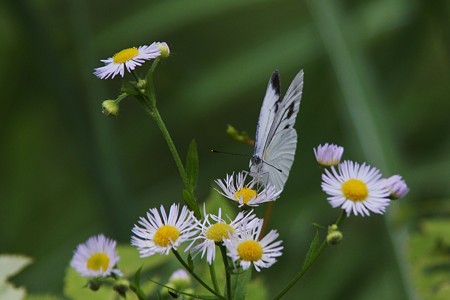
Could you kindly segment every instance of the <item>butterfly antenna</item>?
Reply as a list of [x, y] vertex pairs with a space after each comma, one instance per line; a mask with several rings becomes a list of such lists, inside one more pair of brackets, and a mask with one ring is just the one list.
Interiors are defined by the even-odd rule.
[[222, 151], [212, 149], [211, 152], [214, 153], [225, 154], [239, 156], [250, 157], [250, 155], [246, 154], [237, 153]]

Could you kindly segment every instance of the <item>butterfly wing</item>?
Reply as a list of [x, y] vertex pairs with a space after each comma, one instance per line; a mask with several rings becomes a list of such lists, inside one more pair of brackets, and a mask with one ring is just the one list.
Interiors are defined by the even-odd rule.
[[278, 106], [280, 105], [280, 82], [279, 73], [277, 69], [272, 75], [270, 79], [267, 87], [266, 92], [260, 112], [256, 132], [255, 138], [254, 155], [257, 155], [258, 157], [262, 157], [272, 125], [276, 117], [276, 114], [278, 110]]
[[[257, 173], [257, 177], [267, 179], [262, 182], [273, 184], [279, 190], [283, 189], [293, 163], [297, 144], [297, 134], [294, 126], [300, 105], [303, 86], [303, 69], [295, 77], [282, 101], [278, 100], [273, 101], [273, 105], [269, 107], [273, 110], [266, 113], [270, 118], [265, 131], [264, 130], [265, 138], [255, 139], [255, 151], [254, 156], [258, 155], [264, 161], [257, 166], [252, 165], [250, 171]], [[260, 122], [262, 122], [263, 112], [260, 112]], [[262, 110], [265, 109], [264, 104], [268, 95], [266, 95], [263, 104]], [[271, 84], [269, 81], [268, 91]], [[257, 131], [257, 135], [262, 133]], [[262, 142], [262, 146], [257, 144]]]

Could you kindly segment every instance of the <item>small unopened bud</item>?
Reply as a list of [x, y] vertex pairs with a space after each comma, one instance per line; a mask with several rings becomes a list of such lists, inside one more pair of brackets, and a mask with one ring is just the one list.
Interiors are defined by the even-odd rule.
[[189, 275], [185, 270], [181, 269], [179, 269], [172, 274], [169, 279], [169, 283], [173, 284], [176, 289], [181, 291], [186, 289], [190, 287], [191, 283], [191, 279]]
[[136, 85], [138, 89], [143, 89], [145, 90], [147, 83], [148, 82], [144, 79], [140, 79], [137, 83]]
[[160, 50], [160, 57], [162, 58], [166, 58], [170, 56], [170, 50], [166, 42], [160, 42], [157, 44]]
[[335, 166], [339, 164], [343, 154], [344, 148], [340, 146], [326, 143], [324, 146], [320, 145], [316, 148], [313, 149], [317, 162], [321, 165], [325, 167]]
[[105, 115], [110, 116], [117, 116], [119, 113], [119, 107], [118, 103], [114, 100], [104, 100], [102, 104], [102, 111]]
[[340, 243], [343, 238], [343, 234], [338, 230], [338, 226], [335, 224], [334, 224], [328, 227], [328, 233], [326, 238], [328, 244], [335, 245], [339, 243]]
[[386, 185], [390, 193], [390, 197], [392, 200], [396, 200], [404, 197], [409, 191], [409, 189], [406, 183], [402, 178], [400, 175], [394, 175], [386, 179]]
[[130, 284], [128, 280], [121, 278], [122, 279], [118, 279], [114, 285], [113, 288], [118, 294], [125, 298], [126, 297], [126, 293], [129, 289]]
[[88, 281], [87, 286], [87, 287], [93, 291], [98, 291], [102, 284], [102, 281], [97, 278], [92, 278]]
[[255, 144], [253, 143], [255, 142], [251, 139], [249, 137], [247, 133], [243, 131], [242, 132], [238, 132], [232, 125], [227, 125], [226, 134], [231, 138], [237, 141], [242, 142], [251, 145]]

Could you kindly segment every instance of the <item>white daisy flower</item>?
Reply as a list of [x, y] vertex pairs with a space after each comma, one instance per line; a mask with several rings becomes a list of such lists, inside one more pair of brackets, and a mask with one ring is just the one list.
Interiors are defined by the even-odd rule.
[[402, 178], [400, 175], [394, 175], [386, 179], [386, 185], [388, 189], [390, 192], [390, 198], [394, 200], [396, 200], [404, 197], [409, 191], [409, 189], [406, 183]]
[[329, 195], [328, 200], [332, 207], [342, 207], [346, 212], [348, 217], [352, 213], [355, 215], [369, 216], [371, 212], [379, 214], [383, 214], [390, 203], [389, 192], [386, 187], [385, 180], [381, 178], [381, 174], [379, 170], [366, 164], [359, 165], [358, 163], [350, 161], [345, 161], [339, 165], [337, 170], [333, 165], [330, 172], [327, 168], [322, 176], [322, 190]]
[[275, 186], [268, 184], [266, 186], [258, 185], [256, 180], [252, 180], [246, 184], [245, 182], [249, 173], [244, 171], [238, 173], [235, 181], [234, 172], [230, 177], [227, 173], [225, 180], [217, 179], [215, 181], [222, 191], [216, 189], [216, 191], [227, 198], [239, 203], [239, 207], [245, 206], [257, 206], [262, 203], [266, 202], [275, 201], [280, 195], [282, 191], [277, 191]]
[[323, 145], [320, 145], [316, 148], [313, 149], [317, 162], [321, 165], [325, 167], [335, 166], [339, 164], [344, 151], [344, 148], [340, 146], [326, 143], [322, 146]]
[[268, 268], [276, 262], [276, 258], [282, 255], [281, 251], [284, 246], [280, 246], [282, 242], [281, 240], [275, 241], [279, 235], [276, 230], [271, 230], [265, 237], [260, 240], [259, 239], [263, 224], [263, 220], [259, 220], [250, 224], [246, 224], [246, 221], [241, 223], [241, 229], [238, 235], [227, 240], [223, 240], [228, 252], [227, 255], [232, 259], [234, 266], [238, 260], [242, 269], [247, 270], [252, 264], [258, 272], [263, 268]]
[[218, 216], [204, 213], [205, 217], [203, 222], [197, 221], [197, 227], [200, 231], [199, 235], [193, 239], [193, 241], [185, 251], [189, 251], [195, 242], [202, 241], [191, 250], [194, 252], [201, 253], [201, 259], [206, 254], [207, 263], [212, 264], [215, 258], [216, 248], [216, 244], [221, 244], [224, 239], [228, 239], [237, 234], [242, 230], [241, 226], [242, 222], [249, 223], [251, 227], [253, 221], [257, 221], [256, 220], [252, 210], [246, 214], [240, 211], [233, 221], [229, 218], [229, 222], [225, 221], [222, 217], [221, 209], [219, 207]]
[[119, 257], [116, 250], [116, 241], [107, 238], [102, 234], [89, 238], [86, 243], [78, 245], [78, 246], [71, 261], [71, 266], [81, 275], [85, 277], [105, 277], [114, 274], [118, 276], [122, 276], [121, 271], [115, 267], [120, 258]]
[[178, 204], [172, 204], [168, 217], [163, 207], [161, 204], [160, 212], [155, 208], [150, 209], [147, 213], [147, 218], [141, 217], [138, 222], [142, 227], [135, 225], [132, 231], [135, 235], [131, 240], [131, 244], [138, 248], [141, 257], [146, 257], [157, 253], [167, 255], [171, 249], [176, 250], [179, 245], [184, 242], [190, 240], [191, 237], [197, 233], [195, 229], [195, 218], [192, 211], [189, 211], [187, 207], [183, 206], [180, 214]]
[[101, 79], [108, 79], [109, 77], [114, 78], [118, 74], [124, 77], [125, 67], [129, 73], [137, 67], [137, 66], [141, 66], [145, 61], [153, 59], [158, 57], [161, 53], [161, 48], [158, 43], [155, 42], [150, 45], [146, 45], [138, 47], [133, 47], [122, 50], [118, 52], [111, 57], [105, 60], [100, 60], [106, 65], [102, 67], [96, 68], [94, 74]]

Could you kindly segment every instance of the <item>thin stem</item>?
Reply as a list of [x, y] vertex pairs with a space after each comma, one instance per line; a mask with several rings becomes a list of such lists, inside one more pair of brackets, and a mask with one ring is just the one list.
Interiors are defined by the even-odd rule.
[[228, 256], [227, 256], [225, 247], [223, 245], [219, 246], [222, 254], [222, 257], [224, 265], [226, 277], [227, 298], [228, 299], [232, 299], [231, 288], [231, 277], [229, 271], [230, 269], [228, 261]]
[[[281, 299], [297, 282], [299, 280], [303, 277], [312, 266], [326, 248], [328, 244], [327, 239], [325, 238], [320, 245], [317, 251], [315, 252], [313, 257], [304, 265], [299, 273], [291, 281], [274, 299], [275, 300]], [[345, 217], [345, 211], [344, 212], [343, 210], [335, 223], [338, 227]]]
[[211, 288], [196, 274], [193, 271], [183, 259], [180, 255], [177, 250], [172, 249], [173, 254], [175, 255], [178, 260], [183, 266], [191, 275], [195, 279], [204, 287], [209, 291], [220, 299], [226, 300], [223, 296], [218, 293]]
[[218, 293], [220, 293], [220, 289], [218, 285], [216, 274], [214, 263], [214, 261], [211, 261], [213, 262], [209, 265], [209, 269], [212, 283], [213, 283], [214, 290]]
[[187, 177], [187, 175], [180, 157], [174, 143], [166, 126], [162, 119], [162, 118], [156, 106], [152, 106], [152, 116], [156, 122], [162, 133], [164, 138], [165, 138], [167, 144], [172, 155], [179, 172], [185, 186], [188, 186], [189, 184]]

